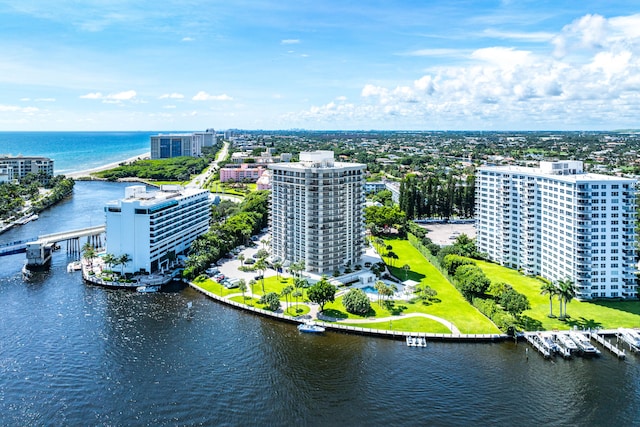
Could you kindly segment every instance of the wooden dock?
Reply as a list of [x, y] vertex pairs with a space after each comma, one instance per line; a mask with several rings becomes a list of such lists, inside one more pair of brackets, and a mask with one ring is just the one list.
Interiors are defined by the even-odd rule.
[[528, 342], [538, 351], [546, 358], [550, 358], [551, 357], [551, 353], [543, 344], [537, 334], [525, 333], [524, 336], [527, 341]]
[[594, 332], [591, 333], [591, 338], [603, 346], [603, 347], [611, 352], [619, 358], [622, 359], [626, 358], [626, 354], [624, 350], [619, 348], [604, 338], [605, 337]]

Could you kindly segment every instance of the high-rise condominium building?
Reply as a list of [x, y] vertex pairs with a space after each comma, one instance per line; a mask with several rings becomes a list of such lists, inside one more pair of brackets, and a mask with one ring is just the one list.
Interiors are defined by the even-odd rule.
[[540, 276], [551, 281], [570, 280], [575, 286], [578, 299], [610, 297], [636, 298], [635, 231], [636, 210], [635, 203], [636, 180], [584, 172], [581, 161], [560, 161], [556, 162], [541, 162], [539, 168], [508, 166], [479, 168], [476, 178], [476, 214], [477, 244], [479, 251], [487, 253], [492, 260], [506, 266], [522, 270], [525, 274]]
[[306, 271], [311, 273], [330, 274], [339, 269], [349, 265], [353, 266], [360, 261], [364, 248], [363, 189], [365, 165], [356, 163], [335, 162], [333, 151], [300, 152], [300, 161], [296, 163], [275, 163], [268, 166], [272, 172], [270, 218], [272, 257], [281, 259], [284, 263], [304, 261]]
[[216, 144], [217, 141], [214, 129], [208, 129], [204, 132], [197, 132], [185, 134], [164, 134], [154, 135], [150, 137], [150, 145], [151, 159], [160, 159], [184, 156], [197, 157], [201, 155], [203, 147], [210, 147]]
[[179, 186], [162, 186], [160, 191], [147, 192], [144, 185], [126, 187], [124, 199], [109, 202], [105, 205], [107, 252], [119, 256], [127, 253], [133, 260], [125, 266], [124, 272], [136, 272], [140, 271], [153, 272], [168, 266], [172, 258], [188, 249], [193, 241], [208, 230], [210, 215], [210, 206], [208, 202], [208, 191], [190, 188], [183, 189]]

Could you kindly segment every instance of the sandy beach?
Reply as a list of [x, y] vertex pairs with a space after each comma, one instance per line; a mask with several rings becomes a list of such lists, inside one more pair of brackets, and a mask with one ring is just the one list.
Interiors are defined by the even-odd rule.
[[122, 163], [127, 163], [132, 162], [136, 160], [142, 159], [146, 159], [150, 158], [150, 151], [142, 154], [126, 159], [115, 162], [110, 163], [105, 165], [90, 169], [65, 174], [67, 177], [76, 179], [83, 178], [90, 178], [92, 173], [94, 173], [110, 169], [117, 167]]

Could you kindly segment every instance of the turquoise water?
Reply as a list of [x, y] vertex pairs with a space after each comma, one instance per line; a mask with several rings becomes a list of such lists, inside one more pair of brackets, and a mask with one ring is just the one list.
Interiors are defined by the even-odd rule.
[[378, 294], [378, 292], [375, 288], [370, 286], [365, 286], [367, 287], [360, 288], [366, 293]]
[[9, 155], [42, 156], [54, 159], [54, 168], [55, 174], [63, 174], [90, 169], [150, 152], [150, 136], [159, 132], [0, 132], [0, 155], [11, 154]]

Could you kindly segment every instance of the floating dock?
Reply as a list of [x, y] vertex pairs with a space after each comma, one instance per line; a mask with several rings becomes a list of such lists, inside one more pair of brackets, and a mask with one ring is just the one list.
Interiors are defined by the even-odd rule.
[[595, 333], [591, 333], [591, 338], [603, 346], [603, 347], [611, 352], [619, 358], [622, 359], [626, 358], [626, 355], [624, 349], [621, 349], [604, 338], [604, 336], [598, 334], [594, 332]]

